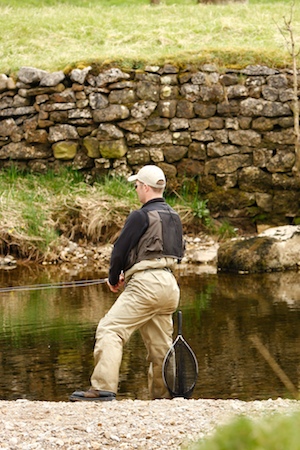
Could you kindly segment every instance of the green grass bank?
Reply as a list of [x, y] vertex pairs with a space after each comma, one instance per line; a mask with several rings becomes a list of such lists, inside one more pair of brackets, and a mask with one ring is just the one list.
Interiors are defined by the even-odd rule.
[[[194, 63], [214, 62], [220, 67], [243, 67], [249, 64], [263, 64], [280, 67], [290, 66], [291, 62], [285, 39], [281, 32], [284, 26], [284, 17], [290, 18], [292, 1], [288, 0], [251, 0], [247, 3], [234, 3], [223, 5], [199, 4], [194, 0], [162, 0], [161, 5], [151, 6], [148, 0], [51, 0], [2, 0], [0, 6], [1, 48], [0, 73], [15, 74], [21, 66], [30, 66], [50, 71], [61, 70], [68, 70], [72, 67], [81, 67], [92, 63], [102, 65], [116, 64], [129, 69], [142, 67], [146, 64], [155, 64], [170, 62], [179, 65]], [[292, 26], [295, 31], [295, 41], [297, 47], [300, 43], [300, 13], [299, 0], [296, 0], [293, 10]]]
[[[58, 247], [61, 239], [80, 240], [87, 244], [106, 244], [115, 240], [128, 214], [141, 206], [137, 198], [134, 186], [121, 178], [108, 177], [97, 180], [87, 180], [82, 173], [68, 169], [62, 169], [58, 172], [50, 171], [44, 174], [22, 173], [13, 166], [8, 170], [0, 170], [0, 254], [11, 254], [23, 259], [42, 261], [47, 258], [47, 254]], [[209, 233], [217, 233], [220, 238], [228, 237], [234, 234], [233, 228], [226, 222], [217, 224], [212, 221], [205, 200], [199, 198], [188, 186], [183, 186], [180, 192], [166, 192], [167, 201], [177, 210], [181, 217], [185, 232], [196, 232], [204, 229]]]

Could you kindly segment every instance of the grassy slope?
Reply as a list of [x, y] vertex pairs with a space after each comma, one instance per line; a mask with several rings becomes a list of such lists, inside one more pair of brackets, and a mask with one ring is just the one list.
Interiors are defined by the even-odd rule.
[[[248, 64], [263, 63], [273, 66], [285, 66], [291, 63], [284, 39], [279, 29], [284, 27], [283, 17], [289, 18], [291, 10], [291, 0], [249, 0], [248, 4], [209, 5], [197, 4], [195, 0], [167, 0], [158, 6], [151, 6], [147, 0], [129, 0], [125, 2], [118, 0], [1, 0], [0, 8], [1, 48], [0, 73], [14, 73], [22, 66], [32, 66], [52, 71], [76, 65], [85, 65], [92, 62], [105, 63], [115, 62], [127, 67], [140, 67], [147, 63], [174, 62], [178, 64], [205, 62], [215, 62], [221, 66], [241, 67]], [[298, 46], [300, 34], [300, 9], [299, 0], [295, 2], [293, 25]]]
[[58, 236], [74, 237], [74, 233], [84, 235], [88, 241], [97, 242], [105, 242], [122, 227], [125, 218], [131, 210], [139, 207], [135, 191], [132, 185], [119, 179], [107, 179], [103, 184], [96, 183], [92, 186], [86, 183], [83, 176], [77, 172], [62, 169], [59, 173], [49, 172], [43, 175], [39, 174], [21, 173], [12, 166], [11, 170], [0, 170], [0, 254], [7, 251], [9, 247], [11, 252], [30, 259], [40, 258], [47, 250], [50, 244], [55, 246]]
[[[8, 252], [24, 258], [34, 259], [43, 258], [49, 247], [54, 248], [59, 244], [59, 235], [75, 240], [82, 236], [89, 242], [98, 242], [105, 243], [114, 239], [116, 235], [122, 227], [126, 218], [130, 211], [141, 206], [137, 198], [133, 185], [119, 178], [106, 178], [91, 185], [86, 183], [83, 175], [75, 171], [62, 169], [58, 174], [50, 171], [46, 174], [39, 174], [21, 173], [13, 167], [9, 170], [0, 170], [0, 254]], [[206, 225], [213, 232], [213, 225], [210, 221], [209, 214], [205, 201], [194, 198], [194, 194], [187, 189], [182, 191], [179, 197], [171, 193], [167, 193], [167, 201], [180, 213], [184, 228], [202, 229]], [[220, 229], [219, 236], [227, 234], [231, 231], [226, 225]]]

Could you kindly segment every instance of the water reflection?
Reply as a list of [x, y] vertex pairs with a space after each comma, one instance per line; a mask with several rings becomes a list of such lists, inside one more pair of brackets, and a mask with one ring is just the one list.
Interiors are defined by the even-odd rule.
[[[199, 377], [193, 397], [198, 398], [238, 398], [244, 400], [262, 399], [290, 396], [285, 387], [248, 338], [253, 335], [257, 335], [295, 386], [299, 388], [300, 332], [300, 293], [299, 274], [294, 272], [278, 274], [251, 275], [215, 274], [192, 274], [180, 276], [181, 296], [181, 308], [183, 312], [183, 334], [196, 354], [199, 365]], [[67, 400], [69, 393], [78, 388], [87, 388], [93, 367], [93, 357], [94, 333], [99, 320], [111, 306], [117, 296], [104, 285], [61, 289], [2, 293], [0, 299], [0, 399]], [[126, 346], [122, 363], [118, 398], [148, 399], [146, 353], [138, 332]], [[70, 276], [34, 267], [23, 267], [10, 272], [0, 272], [1, 287], [56, 281], [70, 281]], [[100, 278], [106, 275], [99, 273], [83, 273], [82, 278]]]

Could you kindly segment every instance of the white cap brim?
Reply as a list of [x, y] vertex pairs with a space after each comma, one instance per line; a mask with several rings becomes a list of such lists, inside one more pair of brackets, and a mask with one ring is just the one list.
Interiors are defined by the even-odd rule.
[[137, 176], [138, 175], [132, 175], [127, 179], [129, 182], [136, 181], [138, 179]]

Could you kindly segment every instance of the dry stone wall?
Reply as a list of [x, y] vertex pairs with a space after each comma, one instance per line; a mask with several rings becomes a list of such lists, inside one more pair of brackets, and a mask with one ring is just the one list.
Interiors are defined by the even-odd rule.
[[0, 169], [12, 164], [38, 173], [66, 165], [95, 177], [110, 173], [126, 176], [145, 164], [152, 163], [159, 165], [166, 172], [169, 187], [176, 187], [185, 182], [190, 183], [195, 191], [208, 200], [208, 206], [214, 217], [225, 217], [231, 220], [263, 220], [276, 224], [293, 223], [300, 214], [300, 181], [292, 172], [295, 159], [292, 101], [293, 96], [292, 75], [289, 70], [279, 70], [262, 66], [249, 66], [240, 71], [232, 70], [219, 71], [214, 65], [207, 64], [199, 68], [186, 67], [180, 70], [169, 63], [162, 67], [148, 66], [143, 70], [125, 72], [116, 67], [105, 69], [98, 73], [92, 68], [74, 69], [68, 75], [61, 71], [52, 73], [29, 67], [20, 68], [16, 81], [4, 74], [0, 75]]

